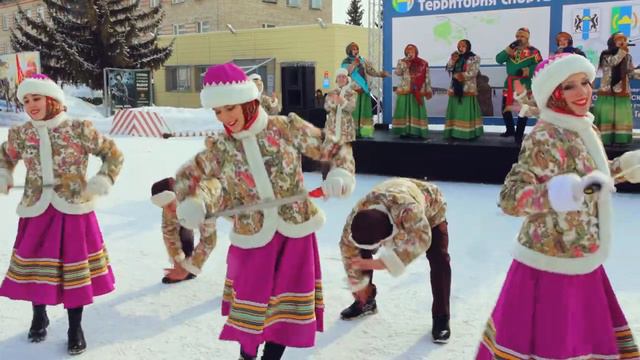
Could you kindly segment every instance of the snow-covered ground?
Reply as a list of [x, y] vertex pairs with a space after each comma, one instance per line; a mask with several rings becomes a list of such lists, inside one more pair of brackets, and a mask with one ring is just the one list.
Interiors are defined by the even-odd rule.
[[[124, 168], [110, 195], [100, 201], [97, 212], [117, 280], [117, 291], [95, 299], [95, 304], [86, 308], [83, 325], [89, 347], [82, 359], [237, 359], [239, 350], [237, 343], [219, 341], [217, 337], [224, 322], [220, 310], [229, 227], [228, 223], [220, 222], [218, 244], [200, 276], [192, 281], [171, 285], [161, 285], [162, 269], [168, 265], [160, 231], [160, 210], [149, 202], [150, 184], [159, 179], [174, 174], [177, 167], [203, 147], [202, 139], [194, 138], [155, 139], [119, 137], [115, 140], [126, 156]], [[500, 186], [462, 183], [437, 182], [447, 197], [453, 274], [452, 303], [452, 341], [445, 346], [431, 343], [431, 300], [426, 257], [410, 265], [404, 275], [395, 279], [385, 273], [376, 273], [375, 278], [379, 291], [377, 315], [350, 322], [340, 321], [339, 312], [353, 301], [346, 287], [338, 246], [339, 235], [351, 206], [384, 177], [359, 175], [356, 192], [347, 200], [317, 201], [327, 214], [327, 223], [318, 234], [326, 304], [324, 333], [318, 334], [316, 346], [311, 349], [286, 349], [284, 359], [370, 360], [387, 359], [439, 359], [456, 360], [473, 358], [485, 323], [493, 307], [510, 262], [509, 252], [522, 220], [503, 215], [495, 204]], [[615, 242], [606, 268], [636, 338], [640, 338], [640, 244], [637, 229], [640, 194], [615, 194], [614, 199], [615, 209]], [[31, 317], [31, 304], [0, 298], [0, 359], [66, 359], [67, 314], [61, 306], [49, 308], [50, 323], [48, 340], [39, 344], [28, 343], [26, 336]], [[0, 273], [4, 273], [8, 265], [18, 220], [14, 211], [22, 192], [14, 189], [9, 195], [0, 197]], [[307, 188], [320, 184], [320, 175], [312, 173], [305, 176]], [[16, 170], [15, 179], [18, 184], [23, 182], [24, 170], [21, 164]], [[0, 142], [6, 139], [8, 129], [0, 127]], [[97, 170], [97, 161], [91, 161], [89, 175]]]

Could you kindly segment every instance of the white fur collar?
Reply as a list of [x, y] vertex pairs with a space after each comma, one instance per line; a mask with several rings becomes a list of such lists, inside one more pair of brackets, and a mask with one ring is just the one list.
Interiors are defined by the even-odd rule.
[[539, 118], [546, 122], [551, 123], [559, 127], [577, 132], [579, 132], [586, 128], [591, 128], [594, 120], [594, 115], [588, 112], [585, 116], [580, 117], [572, 115], [559, 113], [551, 110], [547, 108], [540, 108], [540, 114]]
[[66, 112], [62, 111], [62, 112], [53, 118], [45, 121], [41, 120], [35, 120], [29, 119], [28, 122], [30, 122], [33, 126], [37, 128], [41, 128], [45, 127], [51, 129], [55, 128], [56, 127], [65, 120], [66, 120]]
[[241, 140], [247, 138], [251, 136], [255, 136], [266, 128], [268, 121], [268, 115], [264, 109], [259, 105], [259, 110], [258, 116], [254, 123], [253, 123], [249, 129], [234, 133], [230, 134], [236, 139]]

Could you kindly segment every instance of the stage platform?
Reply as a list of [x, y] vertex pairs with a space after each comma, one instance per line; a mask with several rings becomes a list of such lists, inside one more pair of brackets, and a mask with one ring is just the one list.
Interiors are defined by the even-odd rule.
[[[418, 178], [425, 178], [431, 180], [439, 180], [478, 183], [502, 184], [506, 175], [518, 157], [520, 147], [515, 144], [513, 137], [503, 138], [497, 133], [485, 133], [481, 138], [470, 141], [455, 140], [451, 141], [444, 140], [442, 131], [431, 131], [428, 139], [400, 138], [393, 136], [389, 131], [377, 129], [373, 139], [358, 139], [353, 145], [357, 173]], [[605, 147], [610, 159], [619, 156], [626, 151], [640, 149], [640, 139], [635, 138], [633, 143], [627, 146], [617, 146]], [[626, 183], [617, 186], [619, 192], [640, 192], [640, 185], [633, 185]], [[306, 160], [306, 170], [317, 170], [318, 166]]]

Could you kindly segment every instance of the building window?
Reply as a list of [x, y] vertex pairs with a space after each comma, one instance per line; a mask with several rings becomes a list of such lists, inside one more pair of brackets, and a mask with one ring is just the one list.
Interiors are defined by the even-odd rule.
[[166, 91], [189, 92], [193, 89], [191, 85], [193, 79], [192, 74], [192, 67], [188, 66], [169, 66], [165, 68], [165, 79]]
[[160, 4], [161, 0], [150, 0], [150, 7], [158, 7]]
[[300, 7], [300, 0], [287, 0], [287, 6], [292, 7]]
[[185, 0], [171, 0], [173, 5], [174, 4], [184, 3]]
[[196, 92], [200, 92], [201, 91], [203, 87], [202, 86], [203, 79], [207, 69], [212, 65], [198, 65], [194, 67], [195, 73], [194, 72], [195, 88]]
[[45, 7], [43, 6], [38, 6], [36, 9], [37, 14], [39, 19], [43, 20], [45, 17]]
[[8, 31], [9, 29], [9, 16], [6, 14], [4, 14], [3, 17], [2, 25], [3, 31]]
[[197, 32], [199, 33], [203, 33], [210, 32], [210, 22], [208, 21], [199, 21], [197, 24]]
[[322, 9], [322, 0], [310, 0], [310, 7], [311, 9], [315, 9], [319, 10]]
[[274, 28], [277, 26], [274, 24], [266, 23], [262, 23], [262, 28]]
[[187, 33], [185, 24], [174, 24], [173, 27], [173, 34], [175, 35], [179, 35]]
[[261, 0], [266, 3], [270, 3], [277, 4], [277, 0]]

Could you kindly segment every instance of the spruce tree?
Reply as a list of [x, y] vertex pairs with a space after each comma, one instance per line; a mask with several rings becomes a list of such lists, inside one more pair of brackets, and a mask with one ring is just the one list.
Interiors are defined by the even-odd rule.
[[362, 5], [361, 0], [351, 0], [349, 7], [346, 12], [347, 16], [346, 24], [354, 25], [358, 26], [362, 26], [362, 22], [364, 11]]
[[103, 69], [109, 67], [135, 69], [158, 69], [171, 55], [173, 48], [173, 42], [166, 47], [160, 47], [157, 43], [158, 38], [157, 31], [164, 17], [164, 12], [160, 6], [142, 10], [138, 6], [139, 0], [132, 2], [120, 0], [44, 0], [47, 15], [43, 18], [36, 16], [28, 17], [20, 7], [16, 17], [15, 27], [11, 29], [11, 43], [14, 51], [40, 51], [43, 72], [54, 79], [79, 84], [84, 84], [94, 89], [101, 89], [103, 85]]

